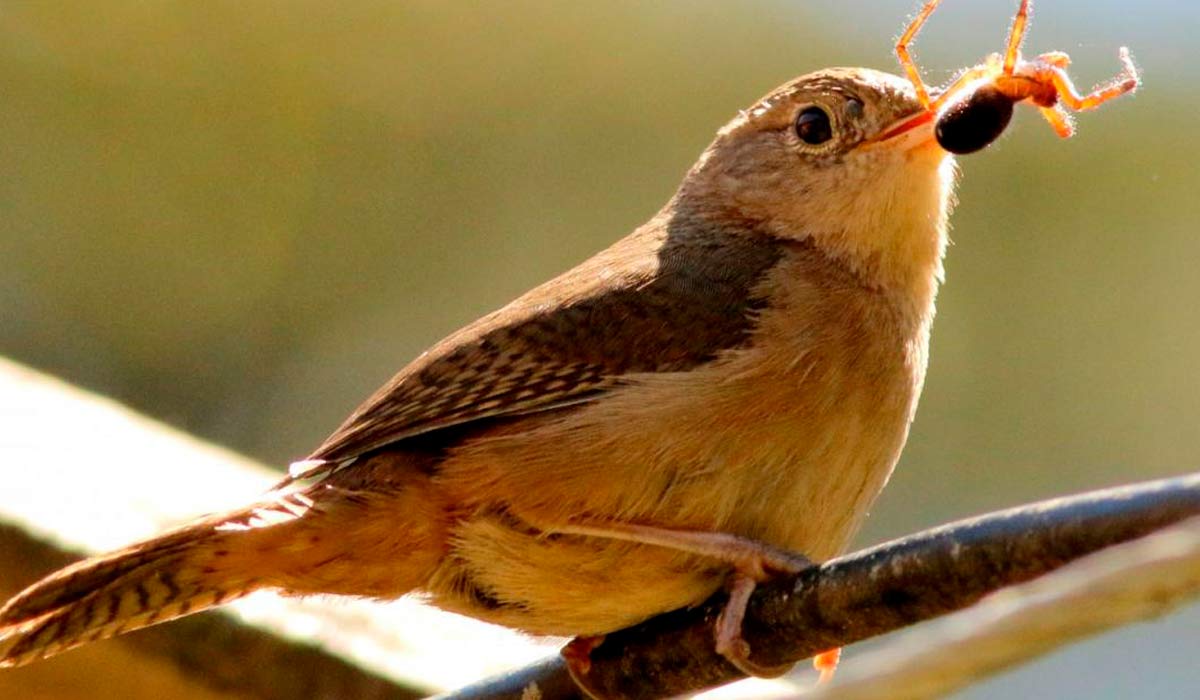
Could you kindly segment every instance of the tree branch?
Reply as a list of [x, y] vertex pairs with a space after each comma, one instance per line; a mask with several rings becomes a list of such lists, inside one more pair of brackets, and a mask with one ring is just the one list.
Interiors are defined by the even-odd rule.
[[[1200, 514], [1200, 473], [1192, 475], [1105, 490], [1032, 504], [942, 526], [836, 559], [793, 576], [781, 577], [760, 586], [749, 604], [743, 634], [754, 651], [754, 660], [769, 666], [802, 660], [827, 649], [842, 646], [970, 606], [992, 591], [1030, 580], [1104, 548], [1133, 540]], [[593, 695], [606, 698], [667, 697], [712, 687], [742, 677], [713, 648], [712, 625], [726, 598], [722, 592], [696, 608], [670, 612], [609, 635], [591, 653], [591, 667], [582, 681]], [[522, 698], [536, 685], [538, 696], [544, 700], [586, 697], [571, 681], [561, 658], [554, 658], [441, 697], [447, 700]]]
[[1069, 642], [1114, 627], [1162, 615], [1200, 594], [1200, 518], [1194, 518], [1143, 538], [1104, 549], [1038, 579], [1006, 589], [972, 607], [904, 635], [874, 653], [857, 659], [835, 684], [806, 696], [811, 700], [909, 700], [939, 697], [1021, 662], [1033, 659]]

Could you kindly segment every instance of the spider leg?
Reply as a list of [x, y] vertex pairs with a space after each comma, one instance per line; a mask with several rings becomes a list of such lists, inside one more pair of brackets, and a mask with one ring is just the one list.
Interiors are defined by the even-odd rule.
[[1067, 53], [1059, 51], [1053, 51], [1039, 55], [1036, 61], [1065, 70], [1069, 67], [1071, 60]]
[[1063, 68], [1053, 67], [1049, 70], [1049, 77], [1058, 93], [1059, 100], [1068, 107], [1077, 111], [1093, 109], [1108, 101], [1137, 88], [1140, 80], [1127, 48], [1122, 46], [1119, 53], [1123, 66], [1122, 72], [1108, 83], [1085, 95], [1080, 95]]
[[928, 18], [941, 2], [941, 0], [928, 0], [898, 40], [895, 46], [895, 50], [900, 63], [916, 92], [918, 99], [923, 107], [928, 108], [930, 104], [930, 99], [928, 90], [923, 82], [918, 69], [908, 49], [914, 38]]
[[994, 69], [985, 64], [966, 70], [955, 79], [948, 87], [941, 91], [938, 95], [927, 107], [931, 110], [936, 111], [961, 89], [970, 84], [986, 78], [990, 79], [994, 74]]
[[1068, 138], [1072, 136], [1074, 132], [1074, 126], [1071, 117], [1063, 108], [1059, 103], [1051, 107], [1038, 107], [1039, 111], [1046, 120], [1053, 128], [1058, 135], [1063, 138]]
[[1020, 48], [1023, 41], [1031, 9], [1031, 0], [1022, 0], [1011, 27], [1006, 51], [1004, 56], [1003, 73], [1008, 76], [1012, 76], [1020, 56]]

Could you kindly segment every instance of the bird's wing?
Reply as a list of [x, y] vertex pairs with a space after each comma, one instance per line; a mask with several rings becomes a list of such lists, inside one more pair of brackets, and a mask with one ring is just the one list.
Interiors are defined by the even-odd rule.
[[765, 306], [758, 285], [780, 258], [783, 245], [762, 234], [730, 234], [698, 230], [693, 224], [682, 234], [665, 225], [647, 226], [560, 277], [537, 288], [503, 308], [454, 333], [411, 363], [365, 402], [304, 462], [318, 466], [339, 464], [363, 454], [421, 434], [482, 419], [554, 409], [592, 400], [634, 373], [682, 371], [712, 360], [721, 352], [744, 344], [752, 331], [757, 309]]

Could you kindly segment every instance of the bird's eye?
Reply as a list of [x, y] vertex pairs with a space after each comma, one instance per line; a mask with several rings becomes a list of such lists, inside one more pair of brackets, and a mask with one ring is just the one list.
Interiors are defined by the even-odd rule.
[[801, 111], [797, 117], [795, 124], [795, 131], [800, 140], [809, 145], [820, 145], [830, 140], [833, 135], [831, 123], [828, 113], [820, 107], [810, 106]]

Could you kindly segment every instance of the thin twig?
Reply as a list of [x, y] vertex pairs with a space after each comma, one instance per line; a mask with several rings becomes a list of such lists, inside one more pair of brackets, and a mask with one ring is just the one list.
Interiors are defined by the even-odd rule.
[[[1200, 473], [1187, 476], [1104, 490], [1032, 504], [950, 524], [842, 557], [794, 576], [782, 577], [760, 586], [751, 601], [743, 630], [756, 662], [771, 666], [799, 661], [827, 649], [846, 645], [969, 606], [990, 592], [1034, 578], [1101, 549], [1126, 542], [1200, 514]], [[583, 681], [593, 695], [606, 698], [662, 698], [709, 688], [742, 677], [713, 648], [712, 625], [724, 602], [723, 593], [695, 608], [671, 612], [609, 635], [591, 653], [591, 667]], [[441, 696], [446, 700], [465, 700], [536, 697], [546, 700], [587, 697], [570, 683], [564, 662], [557, 658]]]

